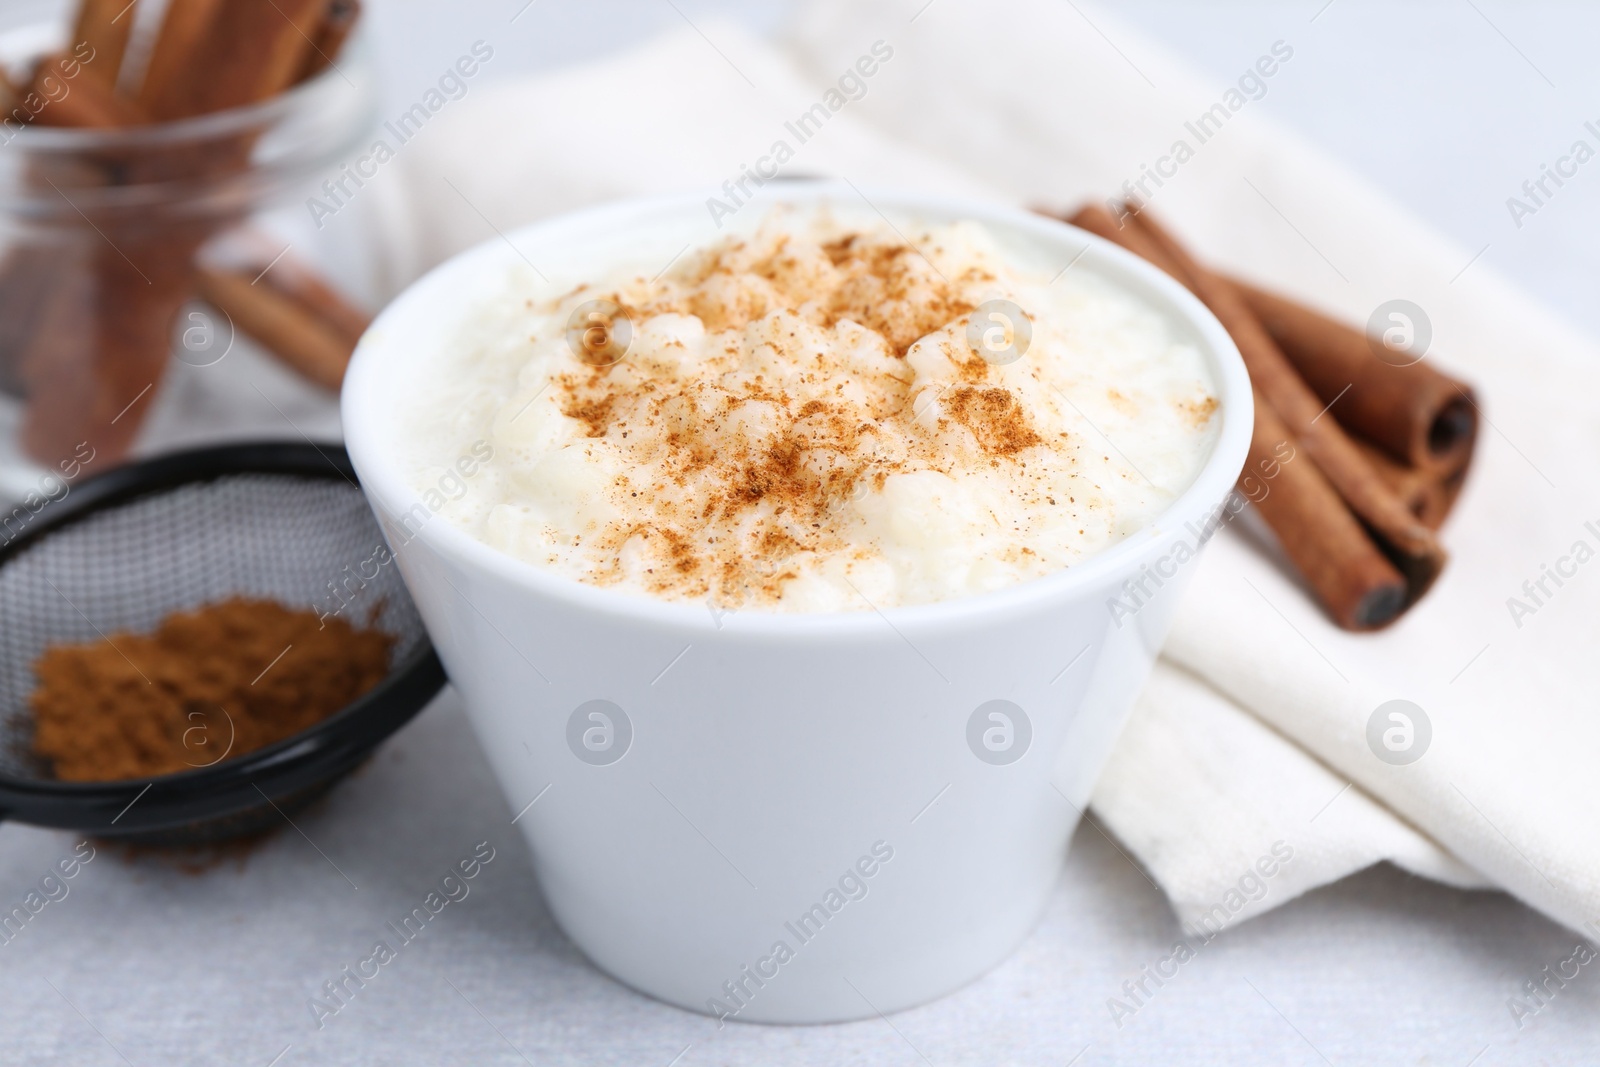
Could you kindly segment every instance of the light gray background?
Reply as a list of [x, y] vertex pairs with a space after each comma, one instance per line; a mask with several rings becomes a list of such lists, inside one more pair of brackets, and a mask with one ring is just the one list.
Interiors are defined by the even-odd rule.
[[[1481, 260], [1516, 280], [1592, 333], [1600, 333], [1600, 302], [1593, 297], [1600, 257], [1600, 158], [1592, 161], [1519, 231], [1504, 202], [1583, 135], [1586, 119], [1600, 125], [1600, 4], [1519, 0], [1124, 0], [1080, 9], [1104, 11], [1161, 43], [1223, 86], [1256, 59], [1262, 40], [1293, 40], [1296, 66], [1256, 107], [1311, 139], [1386, 190], [1408, 209], [1474, 251], [1490, 246]], [[410, 106], [418, 91], [458, 54], [461, 39], [492, 38], [498, 54], [486, 78], [502, 78], [576, 62], [633, 44], [669, 28], [718, 16], [740, 20], [759, 33], [780, 34], [791, 3], [786, 0], [672, 0], [572, 0], [536, 0], [508, 27], [527, 0], [483, 0], [447, 5], [439, 0], [376, 0], [378, 37], [394, 105]], [[981, 4], [982, 0], [933, 0], [937, 3]]]
[[[1041, 927], [1014, 958], [968, 989], [926, 1008], [847, 1026], [788, 1029], [716, 1024], [639, 997], [594, 972], [551, 925], [533, 885], [527, 854], [452, 697], [433, 707], [325, 804], [250, 855], [194, 875], [106, 849], [0, 956], [0, 1063], [278, 1063], [825, 1064], [1353, 1063], [1475, 1065], [1588, 1062], [1600, 1046], [1600, 981], [1587, 968], [1521, 1030], [1505, 1005], [1523, 980], [1570, 955], [1577, 938], [1497, 893], [1456, 893], [1380, 867], [1226, 932], [1118, 1029], [1106, 1001], [1168, 950], [1178, 929], [1159, 892], [1092, 826], [1079, 830], [1057, 895]], [[1260, 105], [1388, 190], [1398, 200], [1592, 333], [1600, 332], [1600, 309], [1591, 296], [1600, 264], [1600, 160], [1591, 163], [1518, 231], [1504, 201], [1600, 117], [1600, 6], [1457, 0], [1402, 5], [1351, 0], [1207, 4], [1139, 0], [1113, 5], [1120, 17], [1224, 82], [1255, 57], [1260, 40], [1293, 36], [1297, 69]], [[777, 33], [787, 4], [667, 0], [538, 0], [510, 24], [525, 0], [371, 0], [391, 99], [406, 102], [473, 37], [495, 35], [494, 78], [585, 60], [716, 12]], [[385, 922], [415, 907], [444, 868], [487, 838], [499, 851], [466, 900], [455, 904], [322, 1031], [314, 1031], [306, 997], [366, 953]], [[9, 908], [73, 844], [69, 836], [8, 825], [0, 830], [0, 903]]]

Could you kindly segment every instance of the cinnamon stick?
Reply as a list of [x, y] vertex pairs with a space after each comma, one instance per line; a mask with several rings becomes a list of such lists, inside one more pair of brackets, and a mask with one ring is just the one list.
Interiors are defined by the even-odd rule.
[[[0, 391], [17, 397], [24, 393], [21, 365], [27, 339], [31, 337], [38, 311], [53, 286], [53, 267], [55, 261], [36, 245], [19, 242], [0, 259]], [[0, 66], [0, 122], [19, 122], [13, 113], [21, 103], [21, 90]]]
[[1442, 525], [1452, 511], [1464, 487], [1467, 476], [1468, 467], [1443, 478], [1440, 483], [1440, 493], [1442, 497], [1442, 503], [1438, 519], [1438, 527]]
[[[100, 79], [87, 77], [94, 64], [80, 64], [71, 56], [61, 54], [48, 57], [39, 65], [35, 75], [34, 88], [38, 92], [40, 79], [53, 76], [62, 79], [69, 87], [65, 94], [59, 96], [40, 112], [36, 119], [40, 125], [89, 129], [108, 129], [139, 125], [147, 121], [147, 116], [136, 104], [116, 94], [111, 85]], [[74, 63], [79, 67], [76, 76], [67, 74]]]
[[197, 246], [204, 234], [160, 222], [105, 221], [99, 229], [76, 235], [76, 246], [57, 253], [69, 259], [22, 362], [28, 400], [22, 431], [23, 447], [39, 460], [52, 461], [85, 440], [106, 457], [119, 457], [127, 453], [150, 407], [169, 360], [173, 323], [192, 292], [188, 260], [171, 254], [176, 244]]
[[108, 90], [115, 88], [134, 25], [138, 0], [82, 0], [75, 19], [71, 42], [73, 46], [85, 45], [93, 51], [88, 55], [78, 57], [86, 60], [84, 70], [86, 77]]
[[1477, 402], [1470, 387], [1421, 361], [1400, 367], [1377, 358], [1365, 333], [1291, 300], [1243, 282], [1232, 283], [1302, 377], [1326, 404], [1335, 402], [1339, 423], [1383, 448], [1398, 461], [1419, 468], [1434, 468], [1446, 475], [1463, 469], [1470, 463], [1478, 431]]
[[44, 312], [58, 289], [65, 267], [58, 252], [42, 244], [28, 243], [12, 248], [0, 262], [0, 391], [20, 397], [26, 394], [26, 380], [23, 370], [27, 352], [40, 327]]
[[[1375, 472], [1354, 443], [1333, 418], [1324, 417], [1326, 407], [1307, 386], [1230, 283], [1202, 267], [1174, 239], [1150, 220], [1147, 213], [1128, 215], [1120, 226], [1105, 209], [1092, 205], [1079, 211], [1069, 221], [1144, 256], [1192, 290], [1214, 313], [1239, 347], [1254, 385], [1360, 521], [1384, 555], [1406, 579], [1407, 595], [1387, 619], [1364, 618], [1364, 628], [1384, 625], [1423, 596], [1441, 572], [1447, 556], [1431, 529], [1418, 520]], [[1336, 604], [1325, 604], [1338, 620]], [[1387, 600], [1378, 600], [1376, 606], [1391, 606]]]
[[371, 324], [372, 316], [353, 304], [304, 263], [286, 258], [268, 272], [261, 282], [284, 297], [299, 304], [326, 326], [351, 353]]
[[[137, 409], [117, 419], [131, 398], [128, 389], [151, 386], [165, 361], [167, 325], [189, 294], [184, 281], [188, 260], [209, 231], [192, 227], [171, 241], [146, 239], [136, 242], [163, 285], [133, 265], [138, 283], [123, 269], [116, 285], [98, 277], [106, 268], [96, 255], [78, 261], [77, 277], [59, 279], [44, 307], [47, 322], [30, 358], [32, 391], [40, 400], [40, 417], [25, 435], [44, 451], [54, 447], [52, 433], [66, 429], [78, 432], [84, 415], [113, 418], [130, 430], [140, 422]], [[289, 256], [272, 257], [261, 238], [244, 237], [236, 243], [254, 246], [255, 259], [243, 281], [209, 274], [193, 281], [285, 362], [320, 385], [337, 389], [349, 356], [370, 320], [306, 266]], [[149, 115], [139, 103], [119, 98], [101, 84], [79, 84], [53, 115], [55, 124], [86, 128], [136, 125], [148, 121]], [[158, 46], [171, 59], [181, 60], [182, 49], [198, 47], [209, 25], [206, 5], [192, 0], [175, 0]], [[130, 358], [122, 343], [111, 343], [114, 367], [96, 352], [109, 341], [93, 327], [101, 316], [139, 328], [119, 330], [120, 337], [162, 335], [162, 345], [148, 344], [141, 358]], [[115, 451], [123, 443], [120, 433], [106, 443]], [[134, 169], [146, 171], [154, 161], [142, 159]], [[123, 381], [122, 371], [131, 371], [139, 381]], [[120, 228], [108, 225], [108, 242]], [[193, 159], [165, 161], [188, 166]]]
[[1067, 222], [1116, 244], [1155, 265], [1187, 287], [1187, 280], [1179, 276], [1181, 269], [1142, 228], [1136, 227], [1125, 221], [1119, 223], [1109, 211], [1097, 204], [1086, 204], [1071, 216], [1059, 216]]
[[1250, 499], [1277, 538], [1281, 549], [1338, 625], [1351, 630], [1372, 630], [1389, 623], [1402, 612], [1409, 598], [1408, 583], [1379, 550], [1319, 468], [1300, 451], [1289, 462], [1281, 461], [1279, 451], [1283, 443], [1295, 444], [1292, 434], [1266, 397], [1255, 392], [1256, 417], [1246, 472], [1277, 469], [1276, 477], [1256, 483], [1261, 491]]
[[[93, 233], [78, 236], [91, 247], [72, 256], [21, 361], [29, 400], [22, 433], [24, 445], [34, 456], [47, 459], [61, 451], [61, 444], [88, 439], [109, 458], [121, 455], [130, 446], [167, 363], [174, 320], [197, 286], [193, 257], [209, 237], [236, 221], [231, 217], [187, 218], [160, 213], [153, 218], [127, 212], [112, 212], [96, 220]], [[302, 65], [312, 31], [323, 14], [326, 0], [228, 0], [211, 8], [175, 0], [172, 15], [183, 34], [166, 28], [162, 62], [176, 65], [149, 70], [158, 90], [147, 113], [156, 120], [183, 118], [259, 102], [287, 88]], [[110, 180], [132, 184], [217, 177], [248, 167], [254, 133], [203, 145], [148, 151], [115, 167]]]
[[[114, 68], [118, 54], [116, 13], [101, 5], [93, 11], [86, 5], [77, 18], [78, 52], [59, 53], [35, 63], [25, 88], [16, 84], [0, 70], [0, 107], [6, 118], [16, 122], [83, 126], [110, 125], [120, 118], [116, 103], [108, 103], [115, 75], [93, 80], [85, 75], [92, 69]], [[25, 228], [0, 261], [0, 389], [19, 397], [28, 393], [27, 355], [51, 309], [69, 283], [67, 255], [59, 235], [40, 237]], [[21, 178], [25, 188], [73, 187], [98, 176], [98, 165], [88, 160], [51, 157], [27, 160]], [[78, 57], [85, 41], [90, 49], [87, 63]], [[131, 26], [131, 10], [120, 23]], [[22, 108], [25, 96], [36, 102]]]
[[[105, 212], [91, 208], [96, 217], [91, 226], [55, 237], [51, 244], [26, 247], [9, 257], [6, 276], [12, 263], [49, 262], [50, 285], [19, 338], [14, 362], [28, 400], [20, 437], [29, 454], [46, 462], [86, 440], [107, 457], [120, 457], [130, 448], [153, 399], [168, 360], [172, 323], [192, 292], [187, 263], [206, 232], [192, 221], [168, 223], [132, 212]], [[39, 123], [82, 128], [116, 128], [143, 123], [147, 118], [134, 102], [118, 97], [104, 80], [85, 77], [89, 62], [72, 78], [66, 69], [75, 57], [55, 56], [40, 65], [34, 77], [68, 77], [70, 88], [39, 113]], [[53, 190], [71, 205], [73, 193], [116, 183], [131, 163], [124, 152], [102, 153], [90, 150], [68, 159], [52, 160], [53, 169], [71, 166], [72, 175], [58, 174]]]
[[7, 117], [12, 110], [17, 107], [20, 102], [20, 91], [18, 87], [10, 78], [3, 68], [0, 68], [0, 119]]
[[160, 92], [146, 102], [157, 119], [184, 118], [251, 104], [273, 96], [292, 85], [311, 49], [311, 35], [316, 32], [328, 0], [229, 0], [212, 11], [203, 29], [187, 49], [187, 56], [173, 56], [173, 61], [183, 60], [170, 78], [166, 78]]
[[1372, 467], [1374, 471], [1420, 522], [1436, 531], [1442, 523], [1449, 510], [1444, 480], [1432, 471], [1414, 467], [1398, 462], [1385, 451], [1365, 440], [1357, 439], [1357, 446]]
[[1132, 214], [1125, 224], [1155, 244], [1183, 282], [1208, 306], [1232, 336], [1255, 384], [1354, 512], [1371, 531], [1379, 544], [1408, 580], [1408, 606], [1424, 594], [1441, 571], [1447, 556], [1432, 531], [1417, 520], [1381, 481], [1335, 418], [1325, 418], [1326, 406], [1306, 384], [1231, 284], [1197, 263], [1182, 246], [1144, 212]]
[[234, 232], [207, 249], [202, 258], [204, 267], [242, 274], [255, 285], [265, 287], [298, 304], [342, 339], [352, 351], [370, 324], [372, 317], [329, 284], [314, 268], [281, 245], [280, 240], [247, 226]]
[[[11, 251], [0, 262], [0, 391], [18, 396], [22, 389], [19, 368], [21, 340], [31, 332], [31, 323], [26, 321], [44, 290], [48, 291], [48, 283], [41, 285], [36, 292], [23, 292], [29, 282], [38, 280], [38, 272], [22, 269], [17, 252]], [[0, 68], [0, 121], [6, 119], [19, 102], [19, 91], [4, 70]]]
[[199, 293], [229, 317], [237, 328], [255, 338], [271, 350], [285, 363], [316, 384], [333, 391], [338, 391], [353, 350], [353, 344], [336, 330], [307, 310], [303, 305], [263, 284], [253, 284], [248, 274], [224, 270], [202, 269], [199, 274]]
[[189, 74], [223, 4], [223, 0], [170, 0], [162, 19], [137, 98], [139, 105], [153, 116], [161, 118], [173, 117], [186, 90], [182, 86]]

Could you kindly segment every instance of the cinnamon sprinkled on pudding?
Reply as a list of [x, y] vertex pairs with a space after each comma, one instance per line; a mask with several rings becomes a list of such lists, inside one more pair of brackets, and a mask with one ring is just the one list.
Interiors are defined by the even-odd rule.
[[[1061, 277], [1012, 265], [988, 231], [973, 223], [917, 228], [773, 215], [758, 230], [682, 256], [666, 271], [621, 272], [489, 317], [446, 381], [433, 383], [419, 412], [418, 488], [432, 487], [452, 457], [488, 427], [496, 457], [461, 495], [436, 509], [502, 550], [586, 581], [674, 599], [771, 610], [858, 610], [931, 601], [996, 588], [1060, 570], [1146, 524], [1195, 476], [1212, 444], [1216, 400], [1197, 351], [1173, 339], [1161, 316], [1087, 271]], [[568, 339], [569, 319], [598, 300], [621, 308], [632, 343], [616, 362], [575, 357]], [[1022, 325], [991, 315], [996, 299], [1027, 309]], [[1026, 349], [1015, 361], [993, 355], [1013, 344]]]

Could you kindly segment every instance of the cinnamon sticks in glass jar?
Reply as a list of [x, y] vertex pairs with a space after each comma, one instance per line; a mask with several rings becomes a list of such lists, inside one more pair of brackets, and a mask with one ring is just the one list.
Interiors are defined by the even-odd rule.
[[[236, 327], [317, 385], [334, 390], [368, 316], [305, 266], [282, 239], [262, 236], [255, 219], [314, 186], [373, 125], [373, 86], [364, 69], [331, 71], [360, 13], [357, 0], [171, 0], [159, 9], [143, 0], [81, 0], [67, 46], [34, 62], [17, 86], [0, 86], [13, 100], [9, 148], [17, 162], [0, 177], [0, 388], [24, 399], [21, 444], [34, 459], [49, 464], [84, 440], [113, 461], [131, 448], [176, 348], [175, 329], [186, 304], [208, 300]], [[212, 251], [220, 241], [254, 248], [250, 258], [219, 261]], [[129, 48], [135, 19], [151, 17], [149, 48]]]
[[1241, 352], [1256, 389], [1256, 423], [1251, 455], [1274, 456], [1287, 443], [1299, 458], [1284, 465], [1271, 493], [1256, 502], [1256, 510], [1275, 534], [1283, 553], [1334, 621], [1348, 630], [1374, 630], [1390, 624], [1429, 590], [1448, 558], [1436, 534], [1467, 475], [1477, 434], [1477, 406], [1471, 387], [1419, 361], [1384, 359], [1364, 333], [1290, 300], [1213, 272], [1199, 262], [1145, 211], [1129, 208], [1118, 216], [1091, 204], [1066, 220], [1147, 259], [1190, 289], [1217, 316]]

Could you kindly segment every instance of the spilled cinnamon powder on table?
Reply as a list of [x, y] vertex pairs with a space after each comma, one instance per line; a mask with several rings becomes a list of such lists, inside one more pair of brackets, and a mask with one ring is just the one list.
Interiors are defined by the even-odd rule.
[[118, 632], [95, 642], [49, 646], [33, 665], [38, 684], [29, 699], [35, 722], [33, 750], [50, 764], [58, 780], [107, 781], [143, 778], [206, 767], [286, 739], [334, 714], [376, 685], [387, 675], [393, 638], [377, 630], [358, 630], [344, 621], [258, 599], [234, 598], [167, 616], [153, 634]]

